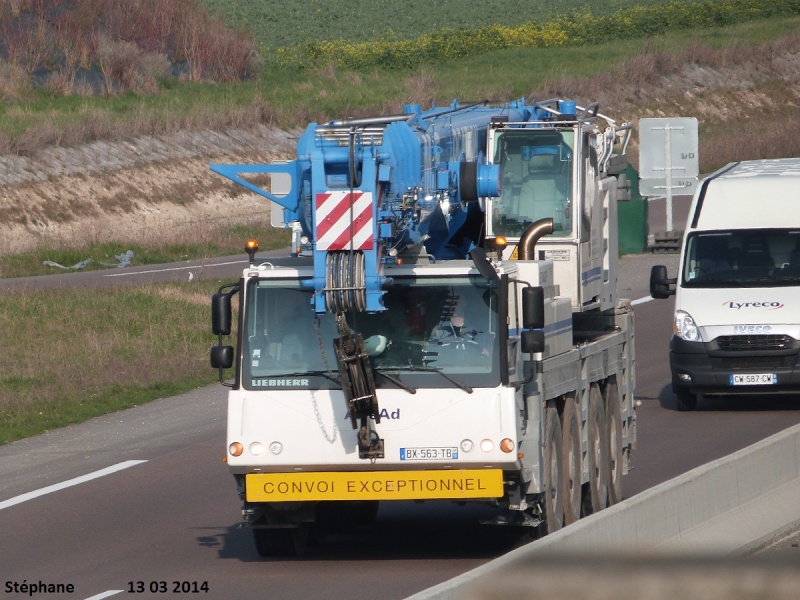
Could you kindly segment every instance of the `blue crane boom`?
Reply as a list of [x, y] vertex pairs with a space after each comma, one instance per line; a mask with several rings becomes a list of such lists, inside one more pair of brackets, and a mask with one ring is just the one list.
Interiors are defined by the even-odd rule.
[[[455, 100], [450, 106], [422, 110], [419, 105], [406, 105], [402, 114], [367, 118], [335, 120], [322, 125], [311, 123], [298, 141], [296, 159], [282, 164], [211, 164], [211, 169], [284, 208], [284, 223], [297, 222], [313, 248], [314, 272], [313, 284], [315, 312], [366, 311], [382, 311], [386, 282], [382, 265], [399, 260], [433, 260], [464, 259], [485, 233], [483, 208], [479, 199], [500, 195], [500, 166], [487, 163], [485, 153], [488, 127], [494, 118], [510, 122], [553, 119], [553, 113], [523, 99], [497, 105], [484, 102], [461, 105]], [[288, 181], [286, 193], [278, 195], [246, 180], [244, 174], [270, 174]]]

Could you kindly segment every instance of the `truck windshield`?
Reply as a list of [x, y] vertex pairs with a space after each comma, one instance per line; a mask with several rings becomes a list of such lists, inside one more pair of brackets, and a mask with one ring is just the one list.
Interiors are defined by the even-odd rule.
[[502, 177], [501, 197], [493, 201], [491, 218], [493, 234], [518, 238], [531, 223], [544, 218], [552, 218], [554, 223], [553, 237], [570, 237], [573, 233], [572, 186], [574, 134], [572, 130], [512, 129], [496, 133], [494, 163], [501, 165]]
[[682, 286], [687, 287], [764, 287], [797, 285], [800, 280], [800, 229], [748, 229], [742, 230], [696, 232], [687, 239], [682, 275]]
[[[425, 278], [396, 278], [384, 297], [386, 310], [378, 313], [346, 313], [347, 321], [351, 331], [362, 333], [373, 368], [390, 376], [376, 378], [376, 387], [397, 388], [397, 380], [411, 387], [453, 388], [457, 387], [493, 387], [500, 384], [497, 286], [480, 277], [429, 277]], [[334, 315], [313, 313], [310, 291], [301, 288], [298, 282], [285, 280], [253, 280], [248, 285], [243, 323], [243, 386], [248, 389], [273, 388], [301, 388], [334, 389], [338, 387], [338, 370], [333, 341], [338, 336]]]

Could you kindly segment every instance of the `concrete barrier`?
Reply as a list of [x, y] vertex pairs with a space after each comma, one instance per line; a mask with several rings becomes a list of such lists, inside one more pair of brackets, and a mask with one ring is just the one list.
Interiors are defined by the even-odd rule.
[[[411, 596], [411, 600], [462, 600], [466, 598], [489, 598], [487, 591], [505, 587], [508, 581], [519, 581], [520, 573], [533, 573], [545, 565], [585, 565], [612, 559], [617, 566], [645, 559], [659, 563], [666, 559], [673, 561], [680, 557], [710, 561], [717, 559], [746, 556], [800, 529], [800, 424], [730, 455], [697, 468], [672, 480], [663, 483], [535, 542], [519, 548], [472, 571]], [[731, 567], [724, 579], [743, 571]], [[511, 596], [503, 594], [496, 597], [520, 597], [515, 590], [507, 589]], [[800, 574], [792, 581], [800, 585]]]

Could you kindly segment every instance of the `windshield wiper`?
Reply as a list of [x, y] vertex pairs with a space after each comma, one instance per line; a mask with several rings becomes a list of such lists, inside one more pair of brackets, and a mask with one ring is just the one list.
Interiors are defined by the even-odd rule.
[[434, 372], [439, 374], [458, 387], [468, 393], [473, 393], [473, 388], [445, 373], [442, 369], [430, 366], [414, 365], [409, 364], [405, 366], [398, 366], [387, 368], [387, 370], [398, 371], [411, 371]]
[[270, 374], [266, 376], [271, 378], [284, 377], [299, 377], [312, 375], [313, 376], [322, 376], [340, 385], [341, 387], [341, 381], [329, 371], [317, 370], [313, 371], [308, 369], [308, 371], [304, 371], [289, 373]]
[[401, 381], [397, 378], [390, 375], [382, 371], [378, 367], [374, 370], [380, 375], [406, 391], [411, 394], [416, 394], [417, 390]]

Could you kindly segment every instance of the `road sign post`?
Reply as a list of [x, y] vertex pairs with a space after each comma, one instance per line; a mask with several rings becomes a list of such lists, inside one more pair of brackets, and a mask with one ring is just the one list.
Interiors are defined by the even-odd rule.
[[698, 145], [698, 127], [696, 118], [640, 118], [640, 192], [645, 196], [660, 196], [659, 191], [663, 190], [666, 201], [666, 222], [668, 231], [673, 231], [672, 197], [675, 192], [686, 194], [693, 193], [699, 172]]

